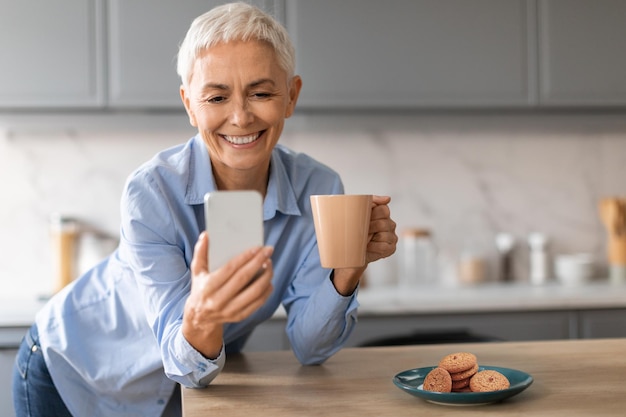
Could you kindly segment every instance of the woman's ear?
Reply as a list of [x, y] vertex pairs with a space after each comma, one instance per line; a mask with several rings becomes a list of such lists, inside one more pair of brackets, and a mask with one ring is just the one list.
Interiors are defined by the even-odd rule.
[[192, 126], [197, 127], [197, 123], [195, 115], [190, 105], [190, 99], [187, 93], [186, 89], [184, 85], [180, 85], [180, 93], [181, 99], [184, 105], [189, 118], [189, 121]]
[[299, 95], [302, 85], [302, 80], [300, 76], [296, 75], [290, 80], [289, 85], [289, 102], [286, 109], [285, 116], [287, 118], [293, 114]]

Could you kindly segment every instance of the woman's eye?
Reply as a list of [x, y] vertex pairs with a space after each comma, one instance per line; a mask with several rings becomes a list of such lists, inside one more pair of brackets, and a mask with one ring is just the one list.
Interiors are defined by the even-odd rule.
[[208, 99], [207, 98], [207, 102], [217, 104], [223, 102], [225, 99], [225, 97], [221, 96], [214, 96], [216, 97], [212, 97]]

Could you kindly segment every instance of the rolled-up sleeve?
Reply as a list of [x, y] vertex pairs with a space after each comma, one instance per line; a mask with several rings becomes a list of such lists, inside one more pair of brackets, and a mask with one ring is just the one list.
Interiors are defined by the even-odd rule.
[[[164, 366], [166, 374], [170, 378], [188, 387], [206, 387], [223, 369], [226, 359], [223, 345], [219, 356], [214, 360], [209, 360], [191, 346], [179, 331], [175, 337], [173, 353], [172, 357], [165, 361]], [[184, 375], [180, 375], [179, 371], [188, 367], [188, 372]]]
[[288, 314], [287, 333], [295, 355], [302, 364], [309, 365], [320, 364], [340, 350], [350, 335], [357, 321], [357, 310], [359, 305], [357, 299], [357, 290], [351, 296], [343, 296], [337, 292], [330, 278], [331, 270], [320, 269], [317, 256], [317, 247], [315, 246], [310, 260], [301, 266], [298, 276], [292, 283], [284, 300], [284, 304]]

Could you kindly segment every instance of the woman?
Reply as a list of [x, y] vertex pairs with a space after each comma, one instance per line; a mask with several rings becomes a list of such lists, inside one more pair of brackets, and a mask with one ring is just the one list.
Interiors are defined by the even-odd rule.
[[[285, 29], [262, 11], [240, 2], [216, 8], [194, 20], [179, 51], [178, 72], [182, 81], [180, 93], [191, 123], [199, 133], [185, 144], [161, 152], [131, 175], [122, 196], [121, 244], [112, 255], [54, 297], [38, 315], [19, 351], [14, 376], [14, 401], [18, 417], [27, 415], [84, 416], [180, 416], [179, 383], [189, 387], [205, 387], [222, 370], [228, 352], [239, 351], [256, 325], [271, 317], [281, 303], [287, 311], [287, 332], [295, 355], [304, 364], [320, 364], [340, 349], [355, 325], [357, 302], [355, 292], [364, 268], [325, 270], [320, 265], [309, 201], [309, 195], [343, 193], [342, 181], [334, 171], [308, 157], [277, 144], [285, 121], [293, 112], [303, 82], [294, 73], [294, 51]], [[204, 231], [203, 196], [207, 191], [253, 189], [264, 195], [265, 246], [246, 251], [210, 274], [208, 270], [207, 248], [211, 241]], [[367, 252], [368, 263], [394, 253], [397, 239], [388, 206], [389, 197], [375, 196]], [[264, 272], [253, 280], [259, 268]]]

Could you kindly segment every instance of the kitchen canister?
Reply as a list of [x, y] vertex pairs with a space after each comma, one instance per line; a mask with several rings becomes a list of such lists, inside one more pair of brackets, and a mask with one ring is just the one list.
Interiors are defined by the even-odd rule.
[[618, 284], [626, 283], [626, 197], [612, 197], [602, 199], [599, 205], [600, 217], [607, 231], [607, 258], [609, 265], [609, 278], [610, 282]]
[[54, 213], [50, 218], [50, 230], [52, 254], [54, 287], [53, 288], [54, 292], [58, 292], [75, 279], [76, 275], [77, 245], [77, 241], [79, 234], [79, 223], [73, 218]]
[[487, 263], [485, 257], [478, 253], [470, 251], [464, 251], [459, 258], [457, 272], [459, 283], [467, 285], [473, 285], [481, 283], [486, 280], [487, 272]]
[[398, 259], [400, 264], [399, 267], [398, 286], [404, 287], [417, 286], [432, 283], [437, 279], [437, 251], [430, 230], [422, 228], [408, 228], [402, 231], [399, 246], [400, 251]]

